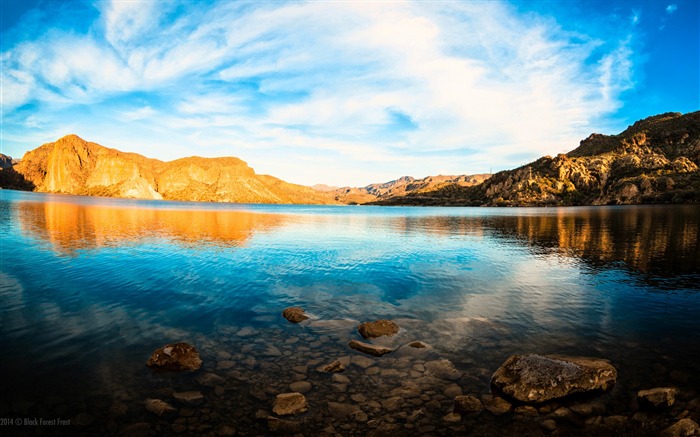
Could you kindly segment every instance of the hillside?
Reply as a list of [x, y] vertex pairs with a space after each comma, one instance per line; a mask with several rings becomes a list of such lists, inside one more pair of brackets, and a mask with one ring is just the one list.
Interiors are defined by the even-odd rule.
[[405, 176], [395, 180], [383, 183], [375, 183], [364, 187], [356, 188], [346, 187], [333, 190], [324, 190], [332, 193], [335, 197], [335, 199], [348, 204], [359, 204], [386, 200], [404, 196], [411, 194], [418, 194], [436, 190], [442, 187], [451, 186], [467, 187], [477, 185], [489, 178], [489, 174], [446, 176], [441, 175], [435, 176], [430, 176], [420, 179], [415, 179], [409, 176]]
[[68, 135], [55, 142], [46, 144], [26, 153], [20, 162], [13, 167], [2, 171], [0, 182], [6, 188], [31, 189], [44, 192], [131, 198], [249, 203], [271, 203], [326, 204], [337, 203], [332, 196], [325, 195], [305, 186], [291, 184], [267, 175], [258, 175], [243, 161], [234, 157], [214, 158], [191, 157], [165, 162], [135, 154], [123, 152], [86, 141], [75, 135]]
[[554, 157], [546, 156], [513, 170], [499, 172], [480, 185], [469, 187], [450, 184], [434, 190], [373, 202], [386, 205], [454, 205], [517, 206], [572, 205], [590, 205], [700, 202], [700, 111], [683, 115], [679, 113], [667, 113], [638, 121], [618, 135], [592, 134], [571, 152]]

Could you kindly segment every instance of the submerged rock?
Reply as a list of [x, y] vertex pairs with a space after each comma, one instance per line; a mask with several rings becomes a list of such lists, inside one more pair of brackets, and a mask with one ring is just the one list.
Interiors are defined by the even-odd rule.
[[641, 404], [655, 408], [660, 408], [669, 407], [673, 405], [675, 401], [675, 397], [679, 391], [675, 388], [653, 388], [655, 389], [644, 390], [640, 390], [637, 395]]
[[328, 402], [328, 409], [330, 414], [334, 417], [338, 419], [345, 419], [354, 415], [361, 411], [360, 407], [354, 404], [334, 402]]
[[454, 398], [454, 410], [458, 412], [470, 414], [474, 413], [478, 413], [484, 410], [482, 403], [478, 398], [471, 396], [465, 395], [461, 395]]
[[290, 322], [293, 323], [298, 323], [302, 321], [307, 320], [309, 317], [304, 314], [305, 312], [303, 308], [297, 307], [289, 307], [282, 312], [282, 316]]
[[443, 359], [426, 362], [424, 365], [427, 373], [438, 378], [449, 380], [456, 380], [460, 378], [463, 374], [457, 369], [456, 369], [452, 362], [446, 359]]
[[536, 403], [568, 396], [572, 394], [609, 389], [614, 385], [617, 375], [616, 369], [606, 360], [592, 358], [574, 357], [545, 356], [534, 354], [514, 355], [508, 358], [504, 363], [492, 376], [492, 384], [506, 394], [522, 402]]
[[490, 411], [493, 415], [501, 415], [506, 413], [510, 410], [512, 406], [509, 402], [502, 398], [496, 396], [488, 395], [482, 395], [482, 404], [486, 410]]
[[345, 366], [338, 360], [336, 360], [331, 363], [324, 366], [321, 366], [317, 369], [322, 372], [337, 373], [343, 372], [345, 370]]
[[147, 410], [148, 411], [161, 417], [174, 416], [176, 412], [176, 410], [173, 406], [166, 402], [162, 400], [158, 399], [149, 399], [144, 400], [144, 404]]
[[427, 348], [428, 348], [428, 345], [420, 341], [416, 341], [409, 343], [409, 347], [422, 349]]
[[173, 398], [179, 402], [186, 405], [201, 405], [204, 401], [204, 397], [202, 393], [198, 391], [188, 391], [186, 392], [177, 392], [173, 393]]
[[361, 323], [358, 327], [358, 331], [364, 339], [369, 339], [384, 336], [390, 336], [399, 332], [400, 328], [395, 322], [388, 320], [377, 320], [377, 321]]
[[681, 437], [696, 436], [700, 435], [700, 426], [693, 419], [685, 418], [680, 420], [673, 425], [661, 432], [661, 437]]
[[166, 345], [156, 350], [147, 361], [146, 365], [151, 368], [170, 371], [192, 371], [197, 370], [202, 366], [202, 361], [196, 349], [192, 346], [183, 342], [179, 342]]
[[349, 346], [354, 349], [367, 354], [379, 357], [389, 353], [393, 351], [393, 349], [384, 346], [374, 345], [362, 342], [355, 340], [349, 341]]
[[302, 425], [300, 422], [291, 420], [280, 419], [273, 416], [270, 416], [266, 418], [269, 430], [274, 433], [287, 434], [299, 433], [302, 429]]
[[306, 381], [297, 381], [289, 384], [289, 388], [294, 392], [303, 393], [301, 394], [311, 391], [312, 387], [312, 384]]
[[308, 405], [305, 396], [300, 393], [294, 392], [292, 393], [285, 393], [277, 395], [273, 405], [273, 413], [280, 416], [287, 415], [293, 415], [302, 413], [308, 411]]

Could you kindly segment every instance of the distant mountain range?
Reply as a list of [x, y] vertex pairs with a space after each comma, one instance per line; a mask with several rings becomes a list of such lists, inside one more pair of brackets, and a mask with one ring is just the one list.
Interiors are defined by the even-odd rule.
[[405, 176], [393, 181], [357, 188], [320, 185], [309, 187], [289, 183], [268, 175], [259, 175], [243, 161], [234, 157], [214, 158], [189, 157], [166, 162], [101, 146], [70, 135], [27, 152], [19, 162], [0, 153], [0, 187], [47, 192], [132, 198], [251, 203], [424, 205], [521, 206], [700, 202], [700, 111], [688, 114], [668, 113], [654, 116], [637, 122], [618, 135], [592, 134], [571, 152], [554, 157], [546, 156], [516, 169], [489, 175], [431, 176], [421, 179]]
[[371, 184], [367, 186], [358, 188], [346, 187], [341, 188], [324, 186], [314, 186], [315, 189], [331, 193], [337, 201], [347, 204], [363, 204], [371, 202], [379, 202], [403, 197], [409, 194], [419, 194], [436, 190], [443, 187], [450, 186], [468, 187], [479, 184], [488, 178], [489, 174], [446, 176], [441, 175], [435, 176], [429, 176], [422, 179], [415, 179], [408, 175], [389, 182]]

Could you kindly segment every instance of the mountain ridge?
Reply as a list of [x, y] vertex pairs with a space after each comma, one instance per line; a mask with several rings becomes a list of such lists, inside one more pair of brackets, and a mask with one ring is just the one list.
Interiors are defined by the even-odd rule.
[[371, 203], [381, 205], [454, 206], [553, 206], [664, 203], [696, 203], [700, 201], [700, 111], [686, 114], [666, 113], [639, 120], [617, 135], [592, 134], [580, 142], [578, 147], [565, 154], [560, 154], [555, 157], [545, 156], [517, 168], [497, 173], [483, 183], [472, 187], [461, 187], [451, 184], [429, 192], [411, 193], [405, 196]]
[[236, 157], [206, 158], [196, 156], [167, 161], [150, 158], [134, 153], [121, 151], [86, 141], [71, 133], [54, 142], [44, 144], [26, 153], [18, 163], [12, 167], [12, 172], [22, 177], [25, 186], [36, 191], [71, 194], [150, 199], [208, 201], [246, 203], [300, 203], [331, 204], [338, 203], [330, 197], [321, 195], [311, 188], [285, 182], [271, 176], [257, 174], [243, 161]]
[[269, 175], [258, 174], [241, 159], [233, 157], [207, 158], [195, 156], [164, 161], [105, 147], [71, 134], [27, 152], [19, 162], [6, 155], [0, 155], [0, 187], [71, 194], [154, 199], [248, 203], [276, 203], [463, 206], [549, 206], [700, 202], [700, 111], [686, 114], [665, 113], [639, 120], [617, 135], [592, 134], [571, 151], [554, 157], [546, 156], [514, 169], [488, 174], [450, 176], [438, 175], [418, 179], [408, 176], [363, 187], [333, 187], [321, 184], [311, 187], [289, 183]]

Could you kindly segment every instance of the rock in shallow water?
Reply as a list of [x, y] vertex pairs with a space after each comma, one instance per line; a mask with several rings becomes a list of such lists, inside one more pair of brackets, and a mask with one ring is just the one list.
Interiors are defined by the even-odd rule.
[[448, 380], [456, 380], [460, 378], [462, 374], [458, 369], [456, 369], [452, 362], [446, 359], [440, 359], [442, 360], [437, 360], [426, 362], [424, 366], [428, 374], [436, 377]]
[[673, 425], [663, 431], [661, 434], [662, 437], [683, 437], [696, 436], [700, 435], [700, 426], [693, 419], [685, 418], [680, 420]]
[[390, 336], [399, 332], [399, 326], [391, 320], [378, 320], [376, 321], [363, 323], [358, 326], [358, 330], [364, 339], [369, 339], [384, 336]]
[[331, 363], [323, 366], [321, 366], [317, 369], [322, 372], [335, 373], [343, 372], [345, 370], [345, 366], [338, 360], [336, 360]]
[[291, 390], [294, 392], [303, 393], [301, 394], [311, 391], [312, 387], [312, 384], [306, 381], [299, 381], [289, 384], [290, 391]]
[[484, 408], [481, 402], [477, 397], [461, 395], [454, 398], [454, 411], [470, 414], [474, 413], [478, 413], [484, 410]]
[[617, 370], [606, 360], [592, 358], [574, 357], [544, 356], [535, 354], [512, 355], [492, 376], [492, 384], [506, 394], [522, 402], [538, 403], [553, 399], [565, 397], [572, 394], [609, 389], [613, 386], [616, 380]]
[[173, 393], [173, 398], [179, 402], [185, 405], [201, 405], [204, 401], [204, 397], [201, 392], [197, 391], [188, 391], [186, 392], [177, 392]]
[[283, 317], [292, 323], [300, 323], [300, 322], [308, 319], [309, 317], [304, 314], [306, 312], [302, 308], [298, 307], [290, 307], [285, 309], [282, 313]]
[[658, 408], [671, 407], [674, 403], [678, 390], [674, 388], [660, 388], [662, 387], [652, 389], [639, 391], [637, 395], [640, 403], [649, 407]]
[[303, 394], [294, 392], [295, 393], [286, 393], [277, 395], [273, 405], [273, 413], [281, 416], [299, 414], [308, 410], [308, 405], [305, 397]]
[[186, 370], [191, 371], [197, 370], [202, 366], [202, 361], [196, 349], [192, 346], [183, 342], [179, 342], [166, 345], [156, 350], [147, 361], [146, 365], [151, 368], [170, 371], [182, 371]]
[[354, 349], [367, 354], [379, 357], [389, 353], [394, 350], [383, 346], [374, 345], [367, 343], [362, 342], [355, 340], [349, 341], [349, 346]]
[[152, 413], [162, 417], [175, 416], [176, 410], [173, 406], [166, 402], [159, 399], [147, 399], [143, 402], [147, 410]]

